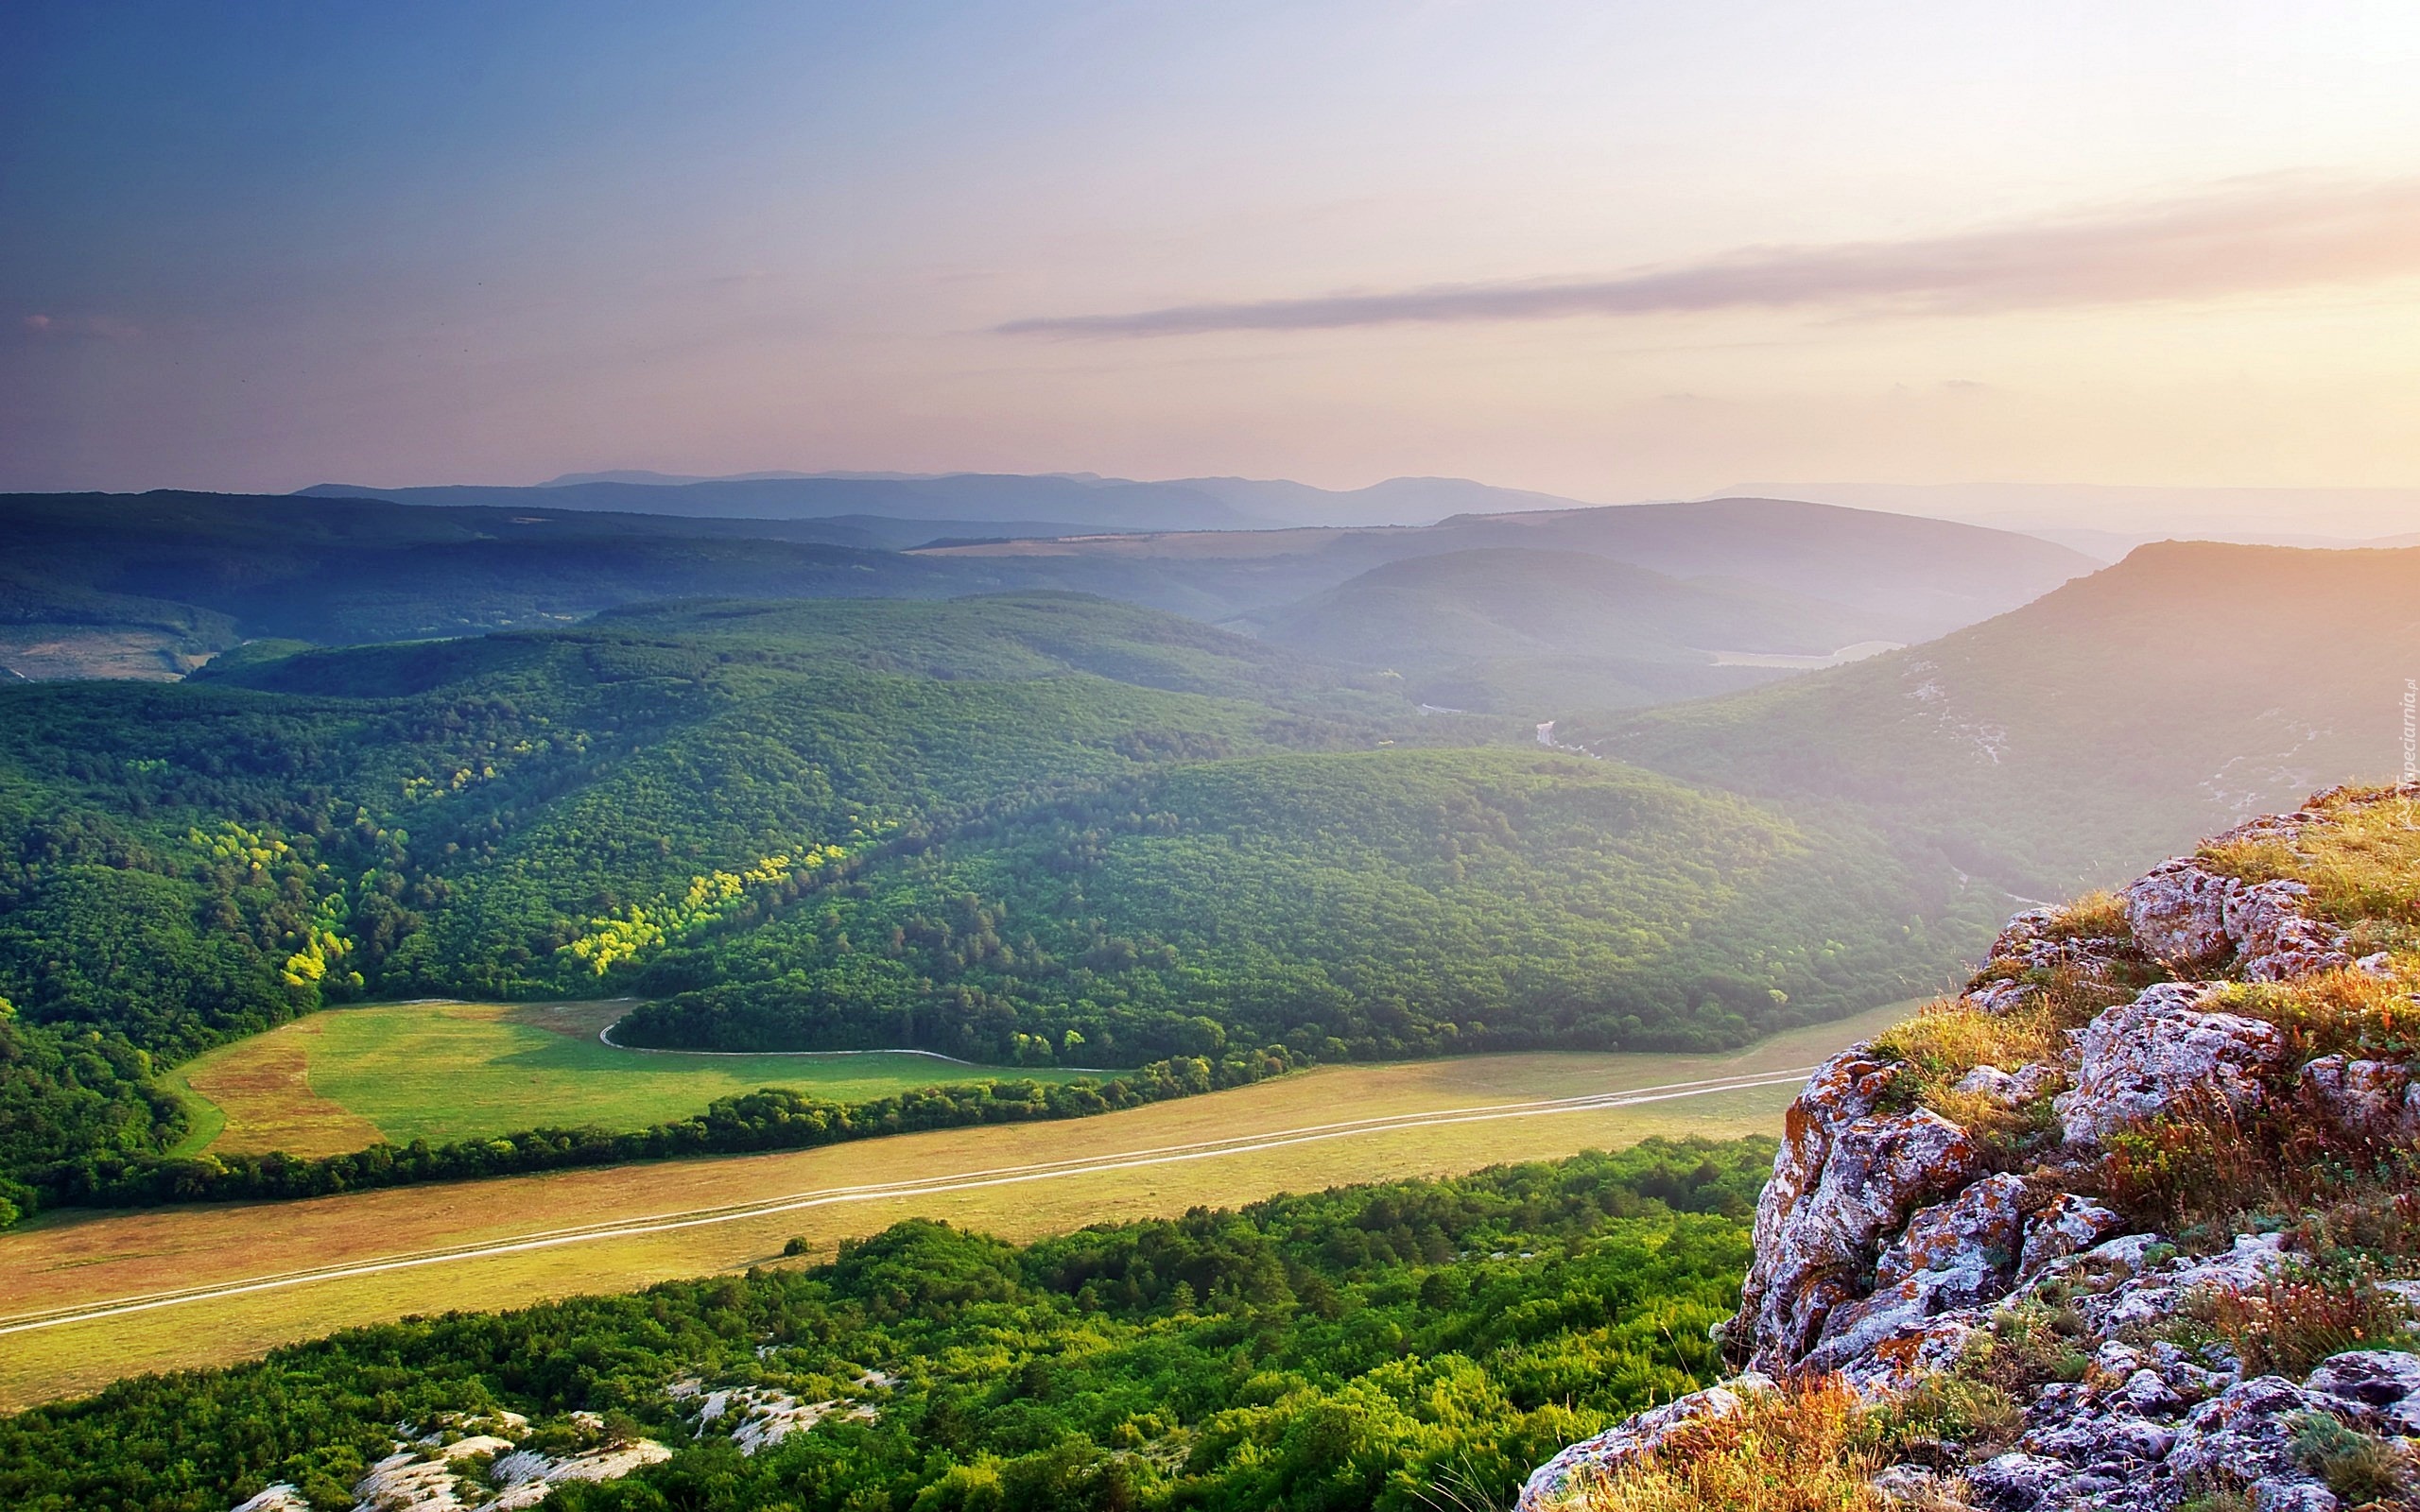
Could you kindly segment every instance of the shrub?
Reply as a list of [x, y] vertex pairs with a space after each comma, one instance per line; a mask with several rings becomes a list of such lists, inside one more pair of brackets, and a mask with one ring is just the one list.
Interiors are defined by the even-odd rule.
[[2271, 1274], [2258, 1288], [2241, 1292], [2212, 1290], [2195, 1296], [2187, 1306], [2236, 1351], [2247, 1375], [2273, 1373], [2300, 1379], [2321, 1361], [2347, 1350], [2373, 1348], [2406, 1337], [2403, 1309], [2375, 1284], [2375, 1275], [2365, 1263], [2351, 1262], [2329, 1266], [2289, 1266]]
[[2321, 1478], [2342, 1503], [2357, 1506], [2400, 1496], [2409, 1482], [2409, 1460], [2403, 1449], [2355, 1430], [2325, 1413], [2310, 1412], [2296, 1415], [2290, 1422], [2293, 1432], [2292, 1446], [2296, 1460], [2306, 1470]]

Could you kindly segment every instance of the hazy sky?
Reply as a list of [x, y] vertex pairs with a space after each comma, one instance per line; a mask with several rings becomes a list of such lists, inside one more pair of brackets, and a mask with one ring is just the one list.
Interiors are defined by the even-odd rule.
[[1402, 473], [1452, 473], [1600, 499], [1694, 494], [1750, 478], [2277, 486], [2420, 486], [2420, 5], [2190, 1], [1585, 3], [806, 4], [13, 4], [0, 9], [0, 488], [291, 488], [316, 482], [533, 481], [571, 470], [950, 469], [1283, 475], [1340, 487]]

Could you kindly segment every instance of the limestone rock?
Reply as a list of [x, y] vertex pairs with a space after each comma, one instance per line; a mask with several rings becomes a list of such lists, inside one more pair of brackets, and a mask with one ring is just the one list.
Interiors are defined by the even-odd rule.
[[1975, 1172], [1980, 1154], [1964, 1130], [1925, 1108], [1883, 1116], [1870, 1111], [1888, 1078], [1881, 1064], [1853, 1053], [1834, 1060], [1836, 1096], [1819, 1096], [1815, 1081], [1791, 1109], [1772, 1179], [1760, 1198], [1755, 1228], [1755, 1256], [1743, 1288], [1742, 1323], [1749, 1364], [1765, 1370], [1791, 1369], [1817, 1339], [1831, 1309], [1855, 1299], [1884, 1236], [1899, 1229], [1910, 1210], [1958, 1187]]
[[1969, 1268], [2005, 1272], [2014, 1270], [2023, 1235], [2025, 1184], [2019, 1177], [2000, 1173], [1972, 1183], [1949, 1200], [1922, 1210], [1910, 1221], [1902, 1238], [1882, 1251], [1876, 1271], [1876, 1286], [1892, 1284], [1917, 1272]]
[[2363, 1350], [2339, 1354], [2325, 1361], [2305, 1380], [2306, 1390], [2356, 1408], [2386, 1432], [2405, 1435], [2420, 1435], [2420, 1355], [2394, 1350]]
[[2089, 1249], [2122, 1228], [2124, 1221], [2118, 1214], [2089, 1198], [2071, 1193], [2063, 1193], [2031, 1217], [2026, 1226], [2018, 1267], [2019, 1278], [2031, 1277], [2053, 1261]]
[[[2253, 1484], [2263, 1506], [2270, 1504], [2269, 1498], [2290, 1498], [2283, 1504], [2309, 1503], [2304, 1486], [2328, 1493], [2298, 1465], [2292, 1451], [2292, 1418], [2303, 1413], [2326, 1410], [2328, 1400], [2279, 1377], [2266, 1376], [2246, 1380], [2192, 1409], [2168, 1463], [2172, 1473], [2185, 1480], [2236, 1477]], [[2321, 1505], [2334, 1506], [2331, 1496]]]
[[2387, 1142], [2411, 1138], [2420, 1127], [2420, 1118], [2414, 1118], [2411, 1077], [2401, 1065], [2371, 1059], [2348, 1059], [2341, 1055], [2330, 1055], [2307, 1063], [2299, 1074], [2297, 1093], [2309, 1108], [2354, 1137]]
[[2303, 907], [2309, 889], [2300, 882], [2278, 880], [2236, 889], [2225, 904], [2226, 932], [2238, 950], [2238, 971], [2248, 981], [2285, 981], [2318, 971], [2352, 966], [2353, 958], [2342, 947], [2342, 931], [2307, 916]]
[[2192, 859], [2179, 858], [2163, 863], [2128, 885], [2124, 892], [2130, 928], [2143, 949], [2158, 959], [2181, 965], [2209, 964], [2231, 953], [2234, 943], [2226, 928], [2226, 907], [2230, 895], [2241, 888], [2237, 880], [2210, 871]]
[[2014, 1074], [1989, 1064], [1976, 1065], [1952, 1089], [1961, 1093], [1986, 1096], [2005, 1108], [2018, 1108], [2036, 1099], [2064, 1080], [2062, 1069], [2045, 1061], [2025, 1066]]
[[2212, 1093], [2235, 1108], [2247, 1107], [2261, 1094], [2260, 1075], [2284, 1054], [2280, 1031], [2263, 1021], [2203, 1008], [2211, 989], [2204, 984], [2161, 983], [2145, 989], [2134, 1003], [2102, 1012], [2083, 1033], [2073, 1087], [2055, 1101], [2066, 1140], [2073, 1145], [2096, 1145], [2103, 1135], [2141, 1123], [2176, 1106], [2189, 1092]]
[[289, 1483], [276, 1483], [233, 1508], [230, 1512], [312, 1512], [312, 1508], [298, 1487]]
[[1660, 1448], [1694, 1425], [1725, 1418], [1741, 1411], [1751, 1397], [1774, 1389], [1772, 1380], [1752, 1371], [1725, 1383], [1685, 1395], [1665, 1405], [1633, 1417], [1606, 1432], [1569, 1446], [1532, 1472], [1520, 1494], [1517, 1512], [1538, 1512], [1565, 1503], [1586, 1476], [1605, 1474]]

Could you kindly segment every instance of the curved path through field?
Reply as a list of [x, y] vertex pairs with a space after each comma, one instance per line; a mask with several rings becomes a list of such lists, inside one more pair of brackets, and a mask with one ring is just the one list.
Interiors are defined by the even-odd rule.
[[1904, 1015], [1896, 1006], [1720, 1055], [1520, 1054], [1441, 1061], [1323, 1067], [1232, 1091], [1070, 1121], [934, 1130], [804, 1150], [591, 1168], [289, 1201], [49, 1214], [0, 1235], [0, 1411], [82, 1392], [133, 1372], [225, 1364], [337, 1329], [450, 1310], [506, 1309], [565, 1295], [633, 1290], [662, 1280], [782, 1263], [786, 1241], [803, 1239], [809, 1260], [909, 1216], [932, 1217], [1022, 1241], [1095, 1223], [1125, 1221], [1356, 1182], [1448, 1174], [1667, 1137], [1773, 1132], [1807, 1064]]
[[656, 1214], [631, 1221], [542, 1230], [498, 1243], [387, 1255], [336, 1265], [259, 1276], [181, 1290], [129, 1297], [32, 1314], [0, 1315], [0, 1336], [231, 1297], [349, 1278], [732, 1222], [851, 1202], [970, 1191], [1189, 1161], [1251, 1155], [1294, 1145], [1426, 1127], [1622, 1108], [1729, 1091], [1798, 1085], [1815, 1068], [1810, 1064], [1780, 1073], [1706, 1079], [1616, 1093], [1451, 1109], [1301, 1126], [1264, 1134], [974, 1172], [950, 1177], [792, 1193], [757, 1202]]

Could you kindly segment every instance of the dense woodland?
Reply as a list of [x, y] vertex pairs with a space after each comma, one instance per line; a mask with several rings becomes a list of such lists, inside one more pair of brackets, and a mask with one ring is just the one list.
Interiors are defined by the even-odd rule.
[[[1443, 1180], [1357, 1188], [1079, 1232], [1021, 1247], [919, 1219], [844, 1247], [835, 1263], [661, 1285], [634, 1296], [579, 1298], [505, 1314], [456, 1314], [349, 1332], [229, 1369], [147, 1377], [0, 1421], [0, 1503], [32, 1512], [218, 1512], [272, 1483], [294, 1484], [319, 1507], [350, 1506], [353, 1482], [393, 1446], [396, 1426], [500, 1407], [528, 1416], [538, 1444], [577, 1441], [573, 1412], [602, 1414], [606, 1433], [646, 1434], [676, 1448], [673, 1459], [617, 1483], [560, 1486], [546, 1503], [566, 1512], [974, 1512], [977, 1509], [1410, 1509], [1461, 1490], [1477, 1504], [1504, 1505], [1531, 1463], [1627, 1412], [1720, 1373], [1708, 1328], [1734, 1308], [1754, 1194], [1773, 1146], [1750, 1142], [1648, 1145]], [[683, 1379], [861, 1401], [877, 1417], [825, 1421], [750, 1457], [666, 1389]]]
[[[1319, 662], [1170, 616], [1064, 594], [954, 601], [638, 607], [562, 630], [323, 651], [258, 645], [185, 685], [60, 684], [0, 689], [0, 990], [17, 1010], [0, 1043], [0, 1196], [17, 1206], [182, 1189], [200, 1177], [153, 1162], [182, 1132], [181, 1109], [148, 1087], [150, 1071], [303, 1011], [372, 997], [648, 995], [662, 1002], [624, 1026], [627, 1042], [730, 1048], [923, 1047], [991, 1063], [1127, 1067], [1282, 1046], [1296, 1060], [1532, 1046], [1708, 1047], [1921, 989], [1990, 925], [1996, 903], [1911, 874], [1854, 826], [1806, 823], [1614, 765], [1540, 750], [1517, 726], [1431, 717]], [[287, 1176], [205, 1180], [280, 1191]]]

